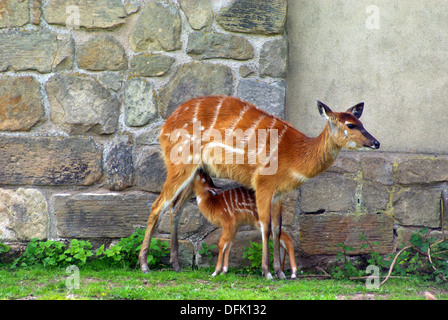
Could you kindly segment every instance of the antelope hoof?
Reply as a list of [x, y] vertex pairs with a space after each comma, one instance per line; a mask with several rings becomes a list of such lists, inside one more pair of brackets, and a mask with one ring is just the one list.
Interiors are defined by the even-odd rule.
[[273, 278], [270, 272], [268, 272], [265, 277], [267, 280], [273, 280]]
[[142, 266], [141, 264], [141, 269], [142, 273], [147, 274], [149, 273], [149, 269], [147, 265], [143, 264]]
[[277, 271], [277, 275], [278, 279], [283, 280], [287, 279], [286, 278], [285, 273], [284, 275], [283, 271], [279, 271], [278, 273]]

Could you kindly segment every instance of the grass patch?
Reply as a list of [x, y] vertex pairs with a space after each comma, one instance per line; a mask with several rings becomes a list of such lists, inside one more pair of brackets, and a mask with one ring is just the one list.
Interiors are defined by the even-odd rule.
[[209, 272], [203, 270], [195, 271], [184, 271], [179, 273], [169, 270], [152, 271], [148, 274], [142, 274], [139, 270], [119, 269], [108, 268], [100, 270], [86, 266], [79, 269], [79, 289], [68, 289], [66, 284], [70, 274], [66, 273], [65, 268], [47, 269], [40, 267], [29, 269], [7, 270], [0, 270], [0, 299], [54, 299], [103, 300], [340, 300], [363, 299], [390, 300], [414, 300], [425, 299], [424, 291], [429, 291], [440, 300], [448, 300], [448, 292], [445, 286], [438, 285], [433, 282], [419, 279], [390, 279], [387, 284], [377, 289], [367, 289], [364, 281], [328, 279], [303, 279], [283, 281], [278, 280], [268, 281], [262, 276], [230, 274], [223, 276], [211, 277]]

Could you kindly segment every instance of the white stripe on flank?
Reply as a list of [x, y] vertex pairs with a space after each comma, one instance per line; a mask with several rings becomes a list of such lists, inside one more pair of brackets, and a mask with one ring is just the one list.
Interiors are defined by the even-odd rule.
[[223, 97], [219, 103], [216, 108], [216, 112], [214, 118], [214, 119], [210, 127], [209, 126], [209, 130], [213, 129], [217, 121], [219, 114], [224, 98]]
[[250, 108], [248, 104], [246, 104], [244, 108], [240, 111], [239, 117], [237, 118], [233, 124], [233, 125], [228, 128], [229, 131], [227, 132], [232, 132], [237, 126], [237, 125], [239, 122], [244, 116], [244, 115], [249, 109]]
[[267, 116], [263, 114], [256, 120], [252, 126], [245, 131], [244, 144], [244, 146], [248, 143], [254, 134], [256, 134], [256, 130], [255, 130], [260, 122]]

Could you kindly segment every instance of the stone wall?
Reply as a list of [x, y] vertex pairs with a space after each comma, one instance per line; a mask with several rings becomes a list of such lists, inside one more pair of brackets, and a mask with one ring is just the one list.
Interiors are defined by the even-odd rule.
[[[239, 96], [281, 117], [285, 116], [285, 105], [288, 45], [285, 32], [286, 0], [147, 0], [99, 0], [94, 2], [81, 0], [5, 0], [0, 6], [0, 242], [21, 245], [35, 237], [57, 239], [83, 238], [99, 244], [127, 236], [146, 225], [149, 209], [165, 181], [165, 171], [157, 139], [161, 124], [181, 102], [198, 95], [225, 94]], [[448, 156], [375, 152], [342, 152], [331, 169], [284, 197], [283, 226], [294, 238], [297, 257], [303, 267], [315, 265], [337, 253], [341, 242], [356, 248], [355, 254], [367, 253], [360, 236], [366, 236], [370, 242], [378, 241], [377, 250], [385, 254], [407, 239], [414, 230], [427, 226], [435, 236], [441, 233], [440, 195], [447, 192], [448, 172]], [[193, 199], [185, 209], [180, 222], [180, 232], [183, 266], [190, 266], [203, 241], [216, 245], [221, 231], [204, 220]], [[231, 265], [242, 264], [242, 249], [252, 241], [260, 241], [259, 232], [249, 227], [242, 227], [232, 248]], [[169, 238], [169, 215], [163, 215], [156, 231], [156, 237]], [[218, 181], [224, 188], [233, 185], [226, 181]]]
[[[284, 30], [286, 17], [286, 0], [265, 1], [261, 0], [149, 0], [145, 1], [133, 0], [2, 0], [0, 7], [0, 242], [22, 245], [34, 237], [57, 239], [84, 238], [100, 243], [130, 235], [138, 227], [145, 228], [150, 207], [165, 180], [165, 172], [157, 139], [160, 127], [173, 110], [182, 102], [199, 95], [226, 94], [240, 97], [283, 117], [286, 86], [287, 42]], [[195, 248], [216, 229], [200, 215], [192, 200], [181, 220], [181, 238], [190, 250], [184, 259], [190, 265]], [[163, 217], [158, 228], [158, 237], [169, 238], [169, 217]]]

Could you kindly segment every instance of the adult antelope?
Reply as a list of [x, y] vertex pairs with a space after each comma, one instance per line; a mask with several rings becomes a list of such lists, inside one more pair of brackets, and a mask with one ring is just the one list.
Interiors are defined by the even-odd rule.
[[[228, 269], [230, 248], [234, 240], [239, 227], [242, 225], [248, 224], [260, 230], [261, 227], [256, 206], [255, 196], [253, 191], [244, 187], [240, 187], [229, 189], [224, 191], [214, 185], [213, 181], [207, 173], [200, 169], [197, 173], [194, 179], [194, 189], [199, 209], [208, 221], [219, 227], [222, 227], [222, 231], [218, 246], [218, 258], [215, 269], [212, 276], [216, 276], [222, 269], [222, 274], [227, 273]], [[296, 278], [297, 266], [295, 260], [293, 243], [291, 238], [286, 232], [282, 231], [280, 235], [280, 245], [284, 248], [285, 253], [282, 259], [281, 267], [284, 271], [286, 253], [288, 253], [291, 267], [291, 278]]]
[[[167, 177], [161, 193], [152, 206], [145, 235], [139, 257], [140, 268], [144, 272], [148, 272], [147, 257], [150, 241], [160, 214], [167, 209], [171, 209], [171, 262], [175, 270], [179, 270], [177, 258], [177, 225], [184, 205], [193, 193], [193, 180], [198, 169], [203, 168], [214, 176], [232, 179], [255, 191], [256, 202], [262, 236], [262, 272], [267, 279], [272, 279], [268, 264], [268, 239], [271, 232], [274, 244], [274, 271], [278, 278], [285, 279], [280, 264], [279, 236], [281, 228], [280, 199], [282, 194], [297, 188], [305, 181], [325, 171], [334, 161], [342, 147], [354, 150], [369, 148], [378, 150], [380, 143], [365, 130], [359, 119], [363, 110], [364, 103], [360, 103], [344, 112], [334, 112], [327, 106], [318, 100], [318, 110], [327, 123], [321, 134], [313, 139], [298, 131], [287, 122], [264, 111], [251, 104], [234, 97], [222, 96], [209, 96], [190, 100], [177, 108], [166, 121], [159, 137], [167, 172]], [[225, 154], [225, 161], [221, 161], [223, 150]]]

